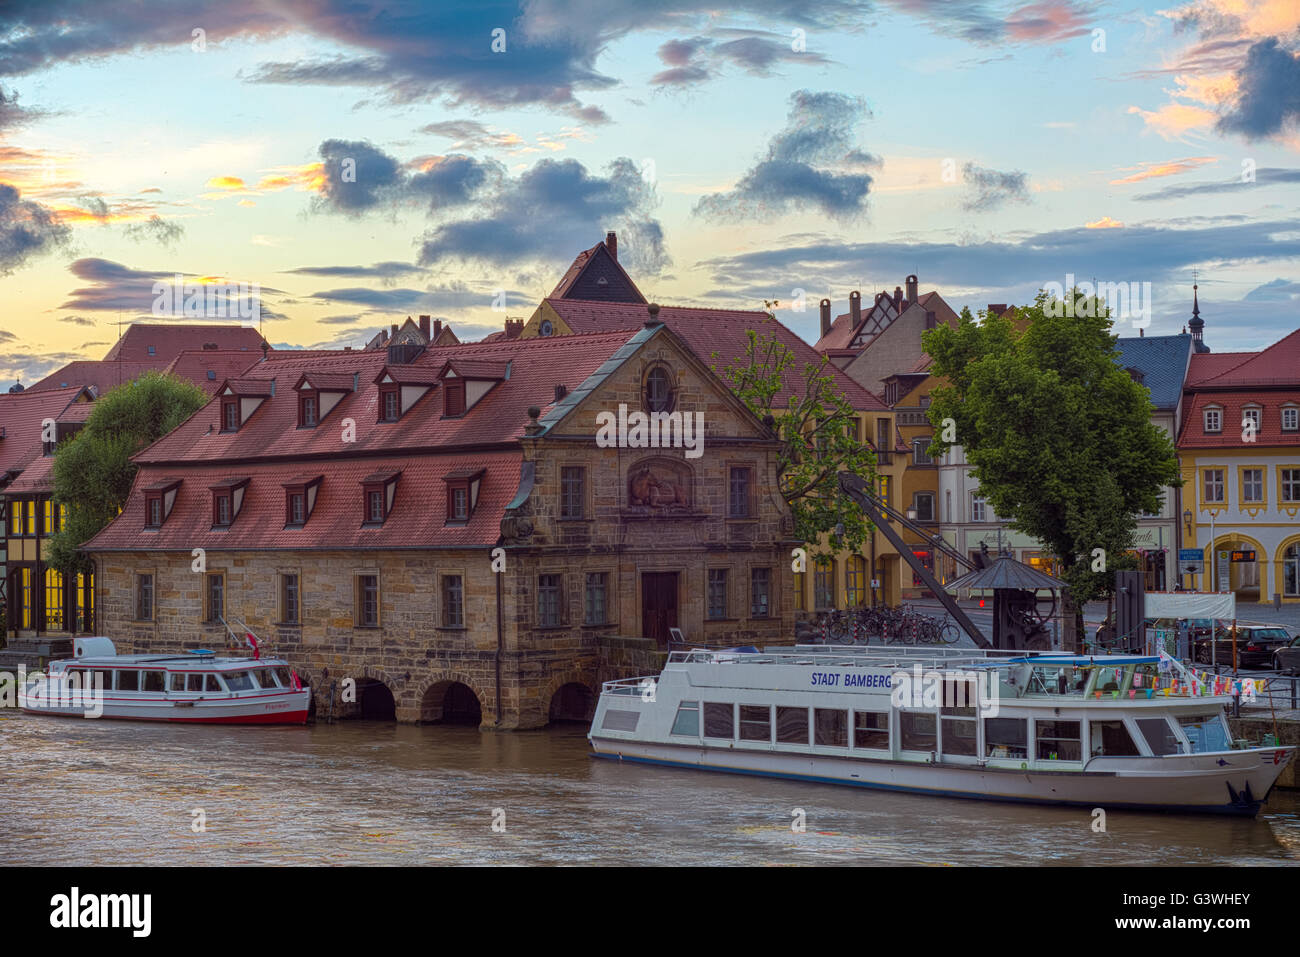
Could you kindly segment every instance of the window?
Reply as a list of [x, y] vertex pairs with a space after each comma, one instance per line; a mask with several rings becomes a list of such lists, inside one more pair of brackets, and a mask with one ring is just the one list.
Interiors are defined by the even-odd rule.
[[937, 717], [934, 713], [902, 711], [900, 715], [901, 748], [905, 750], [920, 751], [933, 751], [937, 749]]
[[1295, 431], [1300, 430], [1300, 407], [1291, 406], [1285, 407], [1281, 410], [1281, 427], [1283, 431]]
[[985, 747], [985, 756], [991, 758], [1010, 758], [1023, 759], [1028, 756], [1027, 743], [1027, 720], [1022, 718], [985, 718], [984, 723]]
[[538, 584], [538, 626], [543, 627], [553, 627], [561, 624], [561, 576], [556, 574], [539, 575]]
[[1248, 468], [1241, 471], [1242, 494], [1242, 503], [1262, 503], [1264, 499], [1263, 478], [1263, 470], [1258, 468]]
[[154, 576], [150, 574], [137, 574], [136, 579], [136, 586], [135, 619], [145, 621], [153, 620], [154, 612]]
[[1193, 753], [1215, 752], [1231, 750], [1231, 741], [1221, 714], [1204, 714], [1206, 715], [1183, 716], [1178, 718], [1181, 728], [1188, 739]]
[[1169, 722], [1164, 718], [1157, 718], [1137, 719], [1135, 722], [1154, 755], [1165, 755], [1177, 753], [1182, 750]]
[[213, 524], [219, 526], [228, 526], [231, 521], [231, 497], [229, 493], [224, 492], [214, 494], [214, 505]]
[[917, 513], [916, 520], [920, 522], [932, 522], [935, 520], [934, 513], [934, 495], [930, 492], [919, 492], [914, 495], [913, 505]]
[[656, 366], [650, 370], [645, 381], [645, 408], [651, 412], [671, 412], [673, 404], [673, 397], [670, 374], [664, 367]]
[[370, 574], [356, 576], [355, 626], [365, 628], [374, 628], [379, 626], [380, 616], [379, 593], [379, 579], [377, 575]]
[[1058, 720], [1052, 721], [1036, 720], [1037, 751], [1035, 756], [1040, 760], [1078, 761], [1082, 759], [1079, 721], [1068, 721]]
[[1204, 502], [1224, 503], [1224, 469], [1205, 469], [1204, 474]]
[[845, 563], [846, 603], [847, 608], [862, 607], [867, 601], [866, 559], [858, 555], [848, 556]]
[[380, 421], [390, 422], [397, 421], [400, 416], [400, 396], [396, 386], [388, 386], [380, 388]]
[[743, 741], [754, 741], [771, 742], [771, 708], [766, 705], [760, 706], [740, 705], [739, 738]]
[[1213, 407], [1204, 409], [1203, 418], [1204, 431], [1207, 433], [1219, 433], [1222, 429], [1222, 414], [1220, 409]]
[[670, 734], [694, 737], [699, 737], [699, 701], [681, 701]]
[[238, 430], [240, 423], [239, 401], [237, 397], [229, 397], [222, 400], [222, 431], [233, 432]]
[[467, 521], [469, 516], [469, 490], [467, 485], [450, 486], [450, 513], [449, 518], [454, 521]]
[[250, 671], [235, 671], [233, 672], [225, 672], [223, 676], [227, 686], [230, 691], [244, 691], [253, 690], [254, 686]]
[[943, 683], [941, 708], [942, 736], [942, 750], [945, 755], [974, 756], [978, 753], [976, 735], [976, 704], [978, 700], [978, 689], [975, 682], [963, 680], [948, 680]]
[[45, 596], [44, 607], [45, 629], [49, 631], [63, 631], [65, 627], [65, 600], [62, 572], [54, 569], [46, 569], [44, 573]]
[[454, 378], [446, 381], [445, 388], [445, 406], [444, 415], [449, 416], [455, 416], [464, 415], [466, 408], [466, 391], [464, 379]]
[[133, 670], [120, 670], [116, 672], [116, 690], [123, 691], [139, 691], [140, 672]]
[[805, 707], [776, 706], [776, 735], [778, 743], [799, 744], [806, 746], [809, 742], [809, 709]]
[[816, 611], [834, 609], [834, 582], [833, 577], [834, 565], [833, 560], [819, 560], [814, 567], [814, 601]]
[[302, 525], [305, 521], [305, 496], [302, 492], [289, 493], [288, 502], [289, 506], [288, 513], [288, 524]]
[[162, 523], [163, 513], [163, 501], [161, 495], [152, 495], [146, 497], [146, 506], [147, 518], [146, 523], [148, 527], [160, 527]]
[[767, 618], [769, 614], [770, 580], [770, 568], [753, 568], [751, 572], [751, 603], [750, 618]]
[[727, 569], [708, 569], [708, 617], [712, 619], [724, 619], [728, 617], [727, 585]]
[[299, 578], [297, 574], [286, 573], [281, 575], [281, 622], [285, 624], [297, 624], [300, 620], [299, 589]]
[[304, 392], [300, 397], [300, 407], [299, 428], [314, 428], [318, 423], [318, 406], [316, 392]]
[[585, 467], [562, 467], [561, 472], [561, 490], [560, 517], [566, 519], [582, 519], [585, 511]]
[[1090, 756], [1137, 756], [1141, 754], [1122, 721], [1090, 721], [1089, 726], [1091, 739]]
[[153, 693], [161, 693], [165, 691], [165, 672], [156, 670], [151, 670], [142, 672], [142, 681], [140, 690]]
[[928, 466], [933, 464], [933, 459], [928, 455], [927, 451], [931, 441], [929, 437], [915, 438], [912, 443], [913, 453], [913, 465], [920, 466]]
[[463, 578], [459, 575], [443, 575], [442, 580], [442, 626], [446, 628], [464, 628]]
[[368, 506], [367, 511], [367, 522], [383, 524], [385, 516], [385, 508], [384, 493], [382, 489], [372, 489], [367, 491]]
[[42, 502], [42, 534], [47, 535], [54, 533], [58, 530], [57, 513], [52, 500], [47, 498]]
[[750, 499], [751, 469], [747, 467], [731, 467], [730, 472], [729, 495], [729, 518], [744, 518], [750, 516]]
[[[891, 496], [891, 485], [890, 476], [883, 475], [879, 477], [879, 492], [878, 496], [882, 504], [888, 507], [892, 507]], [[884, 456], [889, 454], [887, 451], [882, 451], [879, 455]]]
[[814, 713], [814, 743], [819, 746], [840, 747], [848, 748], [848, 710], [815, 708]]
[[802, 572], [794, 572], [792, 576], [794, 589], [794, 609], [797, 611], [806, 611], [806, 606], [805, 590], [806, 588], [806, 573]]
[[1242, 427], [1243, 431], [1249, 428], [1257, 435], [1259, 431], [1261, 415], [1261, 411], [1259, 407], [1243, 408], [1242, 415]]
[[735, 735], [734, 707], [733, 703], [715, 703], [705, 702], [703, 706], [704, 724], [704, 737], [711, 738], [733, 739]]
[[853, 747], [860, 749], [889, 750], [889, 716], [887, 712], [854, 711], [854, 732]]
[[1282, 569], [1283, 582], [1282, 593], [1288, 597], [1295, 597], [1300, 596], [1300, 545], [1292, 544], [1283, 552]]
[[974, 523], [982, 523], [987, 521], [986, 514], [986, 499], [974, 492], [970, 494], [970, 521]]
[[586, 577], [585, 600], [585, 623], [589, 625], [604, 625], [607, 621], [607, 572], [587, 573]]
[[212, 574], [207, 576], [206, 603], [207, 607], [206, 622], [215, 623], [224, 619], [224, 576], [220, 574]]
[[1300, 469], [1282, 468], [1280, 472], [1280, 491], [1282, 502], [1300, 503]]

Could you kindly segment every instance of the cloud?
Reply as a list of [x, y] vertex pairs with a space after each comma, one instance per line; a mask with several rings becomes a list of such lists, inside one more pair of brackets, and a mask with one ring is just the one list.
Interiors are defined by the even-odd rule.
[[184, 228], [181, 224], [164, 220], [159, 216], [155, 214], [145, 221], [129, 225], [123, 230], [128, 237], [135, 241], [153, 240], [164, 246], [174, 245], [184, 236]]
[[1259, 302], [1292, 303], [1300, 299], [1300, 282], [1278, 278], [1255, 288], [1243, 297], [1243, 301]]
[[0, 275], [8, 275], [26, 263], [29, 258], [45, 253], [67, 242], [71, 234], [70, 228], [58, 220], [53, 211], [37, 202], [21, 199], [19, 191], [8, 183], [0, 183]]
[[1090, 32], [1091, 5], [1076, 3], [1071, 0], [1046, 0], [1025, 5], [1005, 13], [983, 0], [884, 0], [887, 5], [921, 20], [940, 34], [957, 37], [983, 45], [1020, 43], [1029, 44], [1055, 44]]
[[460, 154], [433, 158], [423, 165], [421, 172], [412, 175], [406, 183], [407, 190], [413, 195], [427, 200], [432, 211], [461, 206], [472, 201], [487, 187], [499, 183], [505, 174], [504, 168], [492, 161], [481, 161], [467, 155]]
[[1144, 181], [1144, 180], [1180, 174], [1210, 163], [1216, 162], [1217, 157], [1190, 157], [1184, 159], [1156, 162], [1141, 162], [1137, 166], [1124, 168], [1125, 172], [1136, 170], [1128, 176], [1110, 180], [1108, 185], [1121, 185]]
[[668, 263], [661, 226], [652, 215], [658, 201], [654, 187], [629, 158], [619, 157], [609, 164], [604, 176], [593, 174], [578, 160], [542, 160], [515, 178], [505, 178], [477, 204], [485, 211], [481, 216], [444, 222], [424, 235], [417, 262], [426, 265], [452, 260], [480, 262], [503, 266], [525, 261], [554, 261], [570, 257], [574, 248], [584, 248], [611, 228], [620, 231], [620, 261], [656, 274]]
[[669, 40], [661, 45], [657, 52], [666, 69], [654, 75], [650, 81], [652, 86], [680, 86], [697, 85], [717, 76], [722, 66], [729, 63], [753, 76], [764, 77], [772, 75], [776, 66], [783, 63], [824, 64], [831, 62], [822, 54], [805, 50], [796, 53], [788, 36], [750, 30], [718, 30], [713, 37], [705, 36]]
[[25, 108], [18, 104], [18, 91], [7, 91], [0, 85], [0, 133], [13, 128], [21, 127], [43, 115], [41, 111]]
[[1273, 136], [1300, 121], [1300, 56], [1281, 47], [1276, 37], [1268, 37], [1250, 46], [1245, 62], [1237, 74], [1237, 97], [1227, 112], [1219, 118], [1215, 128], [1221, 132], [1240, 133], [1249, 140]]
[[[423, 290], [411, 288], [377, 289], [362, 287], [345, 287], [323, 290], [310, 294], [312, 299], [363, 306], [370, 310], [388, 312], [453, 311], [491, 306], [496, 298], [496, 290], [473, 288], [465, 283], [454, 283], [443, 286], [431, 286]], [[529, 297], [521, 291], [509, 290], [505, 302], [525, 303]]]
[[332, 139], [321, 142], [318, 191], [314, 206], [318, 211], [335, 212], [355, 217], [369, 210], [410, 201], [425, 203], [433, 211], [458, 207], [473, 201], [481, 191], [499, 182], [505, 171], [496, 161], [478, 159], [462, 154], [421, 158], [415, 165], [417, 172], [412, 172], [394, 157], [367, 142]]
[[19, 341], [17, 336], [5, 330], [0, 330], [0, 343], [13, 342]]
[[92, 327], [96, 324], [94, 320], [85, 317], [77, 316], [60, 317], [59, 321], [81, 326]]
[[392, 279], [408, 274], [422, 271], [417, 265], [395, 261], [387, 261], [368, 266], [351, 265], [316, 267], [300, 267], [283, 271], [292, 274], [305, 275], [317, 277], [356, 278], [371, 278]]
[[[157, 281], [175, 287], [177, 271], [159, 271], [135, 269], [114, 261], [96, 257], [85, 257], [73, 261], [68, 268], [73, 275], [87, 284], [72, 290], [65, 301], [57, 308], [90, 312], [120, 310], [139, 319], [151, 318], [155, 295], [152, 288]], [[223, 287], [214, 291], [214, 305], [220, 303], [226, 316], [217, 315], [208, 318], [237, 318], [237, 304]], [[265, 298], [268, 293], [280, 295], [282, 291], [272, 287], [260, 286], [260, 315], [267, 319], [286, 318], [269, 306]], [[188, 274], [181, 272], [181, 282], [205, 284], [238, 283], [239, 279]]]
[[1085, 223], [1085, 229], [1117, 229], [1124, 228], [1124, 223], [1109, 216], [1104, 216], [1095, 221]]
[[1027, 173], [1018, 171], [1004, 172], [978, 166], [972, 162], [966, 162], [963, 166], [963, 180], [967, 187], [966, 196], [961, 205], [968, 211], [987, 212], [1001, 208], [1009, 203], [1026, 204], [1030, 202]]
[[801, 90], [791, 95], [787, 124], [769, 143], [767, 155], [740, 178], [732, 190], [705, 196], [695, 205], [694, 213], [713, 220], [728, 221], [776, 216], [808, 204], [828, 216], [845, 219], [863, 213], [873, 179], [864, 169], [879, 166], [879, 159], [854, 146], [854, 129], [870, 114], [863, 99], [838, 93]]
[[525, 141], [516, 134], [508, 132], [494, 132], [482, 123], [474, 120], [461, 119], [430, 123], [421, 127], [416, 131], [424, 134], [443, 137], [453, 140], [451, 149], [498, 149], [514, 152], [519, 150], [525, 146]]
[[1207, 182], [1170, 186], [1152, 192], [1135, 195], [1132, 199], [1142, 201], [1173, 199], [1190, 196], [1243, 191], [1262, 185], [1270, 185], [1300, 183], [1300, 169], [1266, 167], [1256, 169], [1254, 181], [1244, 180], [1241, 175], [1225, 181]]

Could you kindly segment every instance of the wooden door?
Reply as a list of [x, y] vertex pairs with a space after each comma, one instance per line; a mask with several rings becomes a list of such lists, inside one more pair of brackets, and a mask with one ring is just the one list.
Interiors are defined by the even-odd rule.
[[677, 572], [657, 573], [643, 573], [642, 582], [643, 635], [656, 641], [660, 648], [666, 648], [670, 639], [669, 628], [677, 626]]

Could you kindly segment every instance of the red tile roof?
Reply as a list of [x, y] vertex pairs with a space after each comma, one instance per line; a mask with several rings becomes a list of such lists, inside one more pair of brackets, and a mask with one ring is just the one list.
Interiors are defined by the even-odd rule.
[[506, 362], [464, 358], [455, 356], [445, 361], [439, 374], [445, 374], [447, 368], [451, 368], [457, 376], [469, 379], [494, 380], [504, 379], [508, 371]]
[[[1300, 328], [1259, 352], [1232, 354], [1244, 358], [1239, 362], [1224, 361], [1221, 365], [1210, 363], [1200, 365], [1195, 383], [1196, 387], [1232, 387], [1300, 384]], [[1205, 353], [1192, 356], [1192, 367], [1196, 369], [1198, 360], [1211, 357], [1214, 353]]]
[[343, 372], [312, 372], [303, 372], [292, 388], [298, 389], [306, 383], [309, 388], [324, 391], [334, 391], [351, 392], [358, 383], [353, 373]]
[[[563, 298], [573, 295], [585, 298], [592, 294], [599, 295], [606, 289], [612, 301], [625, 301], [643, 304], [647, 301], [603, 241], [588, 249], [580, 252], [551, 293], [551, 298]], [[598, 281], [604, 277], [604, 284]]]
[[21, 474], [4, 490], [6, 494], [21, 494], [44, 493], [52, 491], [53, 487], [52, 469], [55, 457], [36, 453], [23, 468]]
[[[1239, 391], [1215, 391], [1195, 392], [1185, 407], [1184, 417], [1177, 445], [1181, 449], [1213, 448], [1286, 447], [1300, 447], [1300, 431], [1281, 431], [1281, 407], [1286, 403], [1300, 404], [1300, 383], [1294, 389], [1270, 390], [1265, 392], [1254, 389]], [[1244, 442], [1242, 432], [1243, 409], [1248, 405], [1261, 406], [1260, 425], [1252, 445]], [[1218, 433], [1205, 433], [1203, 413], [1207, 406], [1217, 406], [1222, 410], [1221, 421], [1222, 431]]]
[[255, 353], [251, 351], [213, 350], [187, 350], [181, 353], [166, 366], [165, 371], [190, 381], [201, 388], [211, 397], [222, 382], [229, 378], [237, 378], [255, 363], [262, 360], [260, 348]]
[[[826, 352], [832, 350], [849, 350], [855, 354], [867, 348], [875, 341], [874, 337], [863, 346], [856, 348], [850, 347], [860, 327], [866, 325], [877, 303], [873, 300], [869, 303], [864, 303], [861, 309], [860, 320], [856, 328], [851, 321], [851, 313], [841, 314], [834, 319], [827, 334], [817, 341], [814, 347], [818, 352]], [[935, 290], [918, 296], [916, 303], [924, 307], [928, 305], [931, 298], [938, 294]], [[904, 299], [897, 311], [899, 315], [913, 304]], [[892, 297], [888, 300], [893, 303]], [[887, 324], [880, 329], [886, 328]]]
[[0, 439], [0, 483], [4, 480], [5, 473], [18, 471], [42, 455], [42, 421], [47, 418], [58, 419], [66, 410], [68, 406], [82, 391], [79, 386], [64, 389], [30, 390], [19, 393], [0, 393], [0, 427], [4, 432], [4, 437]]
[[[823, 357], [796, 334], [764, 311], [662, 306], [657, 317], [683, 340], [702, 361], [720, 371], [733, 361], [745, 355], [749, 330], [772, 336], [792, 351], [796, 361], [795, 367], [800, 375], [806, 363], [820, 364]], [[576, 333], [619, 329], [633, 331], [642, 327], [649, 316], [646, 306], [640, 304], [548, 299], [547, 303]], [[886, 411], [887, 407], [882, 400], [833, 365], [828, 367], [837, 386], [856, 410], [863, 411]], [[785, 401], [788, 392], [777, 397], [777, 401]]]
[[215, 344], [218, 350], [246, 351], [260, 358], [262, 337], [257, 329], [230, 323], [202, 324], [150, 322], [139, 322], [131, 324], [105, 357], [109, 360], [143, 360], [156, 359], [166, 364], [186, 350], [202, 350], [205, 345]]
[[221, 393], [228, 393], [239, 396], [262, 397], [270, 397], [273, 387], [268, 379], [248, 377], [226, 379], [216, 390]]
[[145, 372], [162, 369], [168, 364], [167, 359], [146, 359], [142, 360], [107, 361], [103, 360], [76, 360], [53, 372], [28, 388], [29, 392], [80, 386], [92, 387], [97, 395], [102, 395], [119, 385], [133, 381]]
[[1192, 353], [1190, 360], [1185, 388], [1189, 389], [1204, 382], [1214, 378], [1240, 364], [1256, 354], [1242, 351], [1235, 353]]

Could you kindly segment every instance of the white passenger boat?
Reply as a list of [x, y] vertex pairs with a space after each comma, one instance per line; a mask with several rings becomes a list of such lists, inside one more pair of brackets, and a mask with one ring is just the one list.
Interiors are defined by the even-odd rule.
[[52, 662], [47, 673], [30, 675], [19, 685], [18, 704], [24, 712], [61, 716], [220, 724], [305, 724], [311, 693], [284, 660], [276, 658], [220, 657], [209, 651], [168, 654], [118, 655], [110, 638], [99, 637], [74, 639], [74, 658]]
[[770, 653], [753, 650], [673, 652], [660, 676], [604, 683], [588, 737], [597, 756], [622, 760], [954, 797], [1120, 809], [1256, 815], [1295, 749], [1276, 745], [1253, 747], [1232, 740], [1223, 707], [1233, 699], [1168, 657], [985, 654], [978, 651], [797, 646]]

